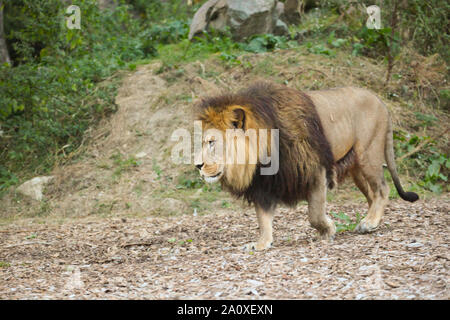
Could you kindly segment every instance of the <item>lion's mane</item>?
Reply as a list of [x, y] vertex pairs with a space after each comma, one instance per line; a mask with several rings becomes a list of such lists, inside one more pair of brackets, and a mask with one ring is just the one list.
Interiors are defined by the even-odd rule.
[[[245, 121], [244, 130], [249, 128], [260, 129], [279, 129], [279, 171], [274, 175], [261, 175], [259, 168], [264, 165], [259, 164], [248, 182], [240, 183], [238, 187], [226, 179], [222, 179], [222, 186], [236, 196], [259, 205], [263, 208], [268, 209], [280, 203], [290, 206], [295, 206], [299, 200], [306, 199], [308, 189], [315, 183], [314, 178], [320, 168], [325, 168], [329, 187], [333, 187], [335, 179], [334, 180], [335, 165], [330, 146], [325, 136], [321, 122], [311, 99], [304, 92], [281, 85], [260, 81], [243, 90], [236, 93], [226, 94], [205, 98], [196, 106], [197, 119], [208, 122], [218, 129], [225, 130], [224, 123], [232, 123], [232, 113], [225, 112], [229, 106], [241, 106], [245, 113]], [[241, 166], [242, 170], [248, 170], [247, 166]], [[216, 120], [211, 117], [212, 113], [216, 115]]]

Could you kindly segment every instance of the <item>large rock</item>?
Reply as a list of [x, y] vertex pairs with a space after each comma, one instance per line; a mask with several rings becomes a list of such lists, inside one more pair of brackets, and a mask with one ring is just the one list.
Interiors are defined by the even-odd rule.
[[268, 33], [286, 34], [288, 30], [286, 25], [279, 20], [276, 0], [254, 0], [250, 1], [234, 0], [208, 0], [196, 13], [192, 21], [190, 28], [189, 39], [200, 34], [205, 30], [213, 29], [223, 31], [228, 27], [230, 29], [232, 36], [235, 41], [240, 41], [252, 35]]
[[39, 201], [43, 199], [43, 190], [46, 184], [48, 184], [55, 177], [51, 176], [42, 176], [40, 177], [36, 177], [32, 179], [27, 181], [21, 185], [16, 189], [16, 191], [22, 194], [30, 197], [35, 200]]
[[285, 8], [284, 3], [278, 1], [276, 5], [276, 13], [279, 19], [284, 20], [283, 16]]
[[[191, 39], [195, 36], [199, 35], [204, 31], [208, 29], [209, 25], [213, 23], [219, 17], [217, 12], [226, 7], [226, 0], [209, 0], [201, 6], [199, 10], [195, 14], [192, 21], [190, 26], [189, 39]], [[220, 30], [224, 28], [226, 24], [224, 21], [222, 26], [219, 20], [219, 26], [214, 28]], [[223, 15], [220, 15], [220, 18], [223, 18]]]

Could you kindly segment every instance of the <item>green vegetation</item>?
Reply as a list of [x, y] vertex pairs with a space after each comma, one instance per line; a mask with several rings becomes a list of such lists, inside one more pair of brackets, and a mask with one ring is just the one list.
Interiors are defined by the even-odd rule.
[[173, 245], [183, 246], [189, 244], [193, 242], [193, 239], [180, 240], [176, 241], [178, 240], [175, 238], [170, 238], [166, 240]]
[[206, 186], [205, 182], [204, 181], [197, 172], [193, 171], [189, 172], [179, 176], [178, 181], [177, 189], [197, 189]]
[[[440, 53], [447, 62], [450, 57], [448, 47], [450, 36], [446, 27], [448, 23], [448, 13], [450, 9], [450, 2], [440, 0], [430, 0], [426, 1], [416, 0], [403, 1], [393, 0], [358, 1], [357, 3], [344, 0], [326, 0], [320, 2], [320, 7], [331, 13], [322, 17], [323, 12], [317, 12], [308, 19], [309, 29], [317, 35], [333, 29], [341, 35], [353, 36], [353, 31], [360, 31], [353, 41], [367, 47], [378, 46], [378, 52], [386, 51], [386, 46], [402, 46], [411, 43], [421, 54], [428, 55]], [[382, 28], [378, 30], [365, 28], [367, 17], [365, 6], [378, 5], [380, 8]]]
[[113, 177], [116, 178], [120, 177], [123, 172], [130, 170], [134, 167], [140, 166], [141, 162], [134, 157], [133, 156], [126, 158], [119, 152], [118, 152], [111, 156], [115, 169], [113, 173]]
[[30, 235], [25, 237], [26, 240], [35, 239], [37, 236], [37, 234], [34, 234], [34, 233]]
[[402, 171], [407, 171], [416, 178], [416, 182], [419, 187], [427, 189], [435, 193], [440, 193], [449, 191], [447, 182], [450, 170], [450, 160], [447, 154], [442, 153], [436, 146], [436, 140], [428, 136], [419, 136], [415, 134], [409, 134], [403, 131], [398, 131], [394, 133], [394, 137], [397, 142], [395, 148], [398, 159], [403, 160], [398, 162]]
[[342, 212], [337, 213], [333, 212], [330, 212], [332, 216], [338, 220], [335, 222], [336, 228], [336, 232], [338, 232], [353, 231], [359, 223], [363, 218], [363, 216], [358, 213], [356, 213], [356, 217], [354, 222], [349, 216]]
[[131, 61], [151, 56], [153, 52], [144, 46], [139, 37], [139, 24], [131, 16], [126, 6], [119, 6], [114, 10], [100, 12], [93, 0], [73, 1], [81, 7], [82, 28], [71, 30], [65, 27], [63, 2], [56, 0], [23, 0], [5, 3], [5, 24], [6, 36], [11, 46], [11, 56], [15, 66], [5, 65], [0, 66], [0, 122], [2, 133], [0, 144], [0, 180], [7, 185], [17, 182], [17, 175], [26, 176], [28, 172], [44, 173], [48, 171], [57, 160], [63, 160], [76, 150], [82, 141], [84, 131], [101, 118], [115, 110], [114, 98], [117, 82], [113, 72], [125, 67]]

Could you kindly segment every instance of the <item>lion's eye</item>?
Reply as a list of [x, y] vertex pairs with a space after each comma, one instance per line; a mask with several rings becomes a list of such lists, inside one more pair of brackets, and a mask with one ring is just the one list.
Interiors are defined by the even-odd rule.
[[208, 144], [210, 148], [214, 147], [215, 143], [215, 141], [214, 140], [210, 140], [209, 142], [208, 140]]

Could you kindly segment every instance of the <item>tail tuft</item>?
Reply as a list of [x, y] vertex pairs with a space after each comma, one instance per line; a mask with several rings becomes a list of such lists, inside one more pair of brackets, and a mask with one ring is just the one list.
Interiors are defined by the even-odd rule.
[[399, 194], [402, 199], [410, 202], [414, 202], [418, 200], [419, 198], [419, 197], [416, 193], [412, 192], [404, 192]]
[[416, 193], [412, 192], [405, 192], [402, 187], [398, 175], [396, 168], [394, 152], [393, 143], [393, 138], [392, 123], [389, 119], [388, 124], [388, 128], [386, 138], [385, 150], [385, 154], [386, 162], [396, 189], [399, 195], [402, 199], [406, 201], [413, 202], [418, 201], [419, 197]]

